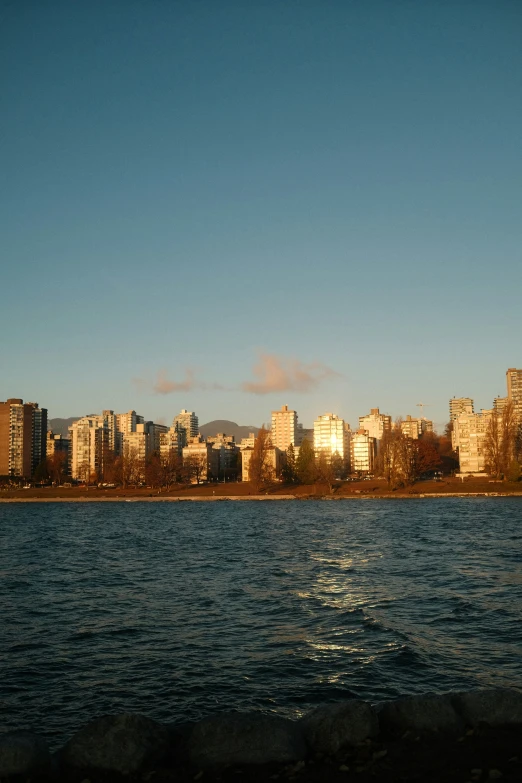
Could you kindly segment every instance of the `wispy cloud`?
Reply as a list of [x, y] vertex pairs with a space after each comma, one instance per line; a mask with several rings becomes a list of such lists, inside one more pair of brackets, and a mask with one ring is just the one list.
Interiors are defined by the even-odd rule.
[[208, 383], [197, 379], [194, 369], [186, 368], [184, 378], [180, 380], [172, 380], [165, 369], [159, 370], [154, 381], [147, 380], [142, 378], [133, 378], [132, 382], [139, 393], [152, 392], [159, 395], [167, 395], [179, 392], [189, 392], [197, 389], [205, 391], [229, 391], [230, 389], [216, 382]]
[[322, 363], [316, 362], [306, 364], [294, 358], [285, 358], [274, 354], [262, 353], [253, 369], [256, 380], [243, 383], [241, 388], [248, 393], [262, 395], [274, 392], [290, 391], [299, 392], [307, 392], [313, 390], [325, 379], [329, 377], [338, 376], [339, 374]]
[[188, 367], [185, 371], [185, 378], [180, 381], [169, 380], [166, 370], [159, 370], [156, 380], [152, 387], [155, 394], [165, 395], [177, 392], [186, 392], [192, 390], [197, 386], [193, 370]]

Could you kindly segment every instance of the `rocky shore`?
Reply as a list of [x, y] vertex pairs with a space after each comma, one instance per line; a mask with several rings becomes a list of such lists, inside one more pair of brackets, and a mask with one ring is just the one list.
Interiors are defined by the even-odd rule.
[[163, 781], [247, 781], [292, 780], [308, 783], [323, 781], [421, 781], [437, 783], [444, 781], [522, 781], [522, 690], [495, 688], [435, 695], [413, 696], [375, 705], [354, 699], [318, 707], [295, 722], [272, 714], [256, 713], [225, 713], [211, 716], [193, 724], [162, 725], [142, 715], [123, 714], [100, 717], [82, 728], [54, 754], [39, 733], [19, 730], [0, 735], [0, 780], [5, 781], [66, 781], [72, 783], [101, 783], [120, 780], [159, 783]]

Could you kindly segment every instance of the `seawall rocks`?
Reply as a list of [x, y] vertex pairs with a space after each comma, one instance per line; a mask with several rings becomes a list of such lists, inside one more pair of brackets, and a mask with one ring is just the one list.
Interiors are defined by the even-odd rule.
[[196, 766], [202, 768], [222, 767], [245, 764], [288, 763], [304, 759], [307, 754], [306, 744], [298, 723], [277, 716], [260, 714], [225, 713], [205, 719], [195, 725], [188, 742], [190, 760]]
[[110, 770], [127, 774], [138, 771], [147, 763], [161, 760], [168, 752], [169, 734], [166, 728], [152, 720], [141, 715], [122, 714], [113, 716], [106, 716], [96, 719], [78, 731], [65, 746], [59, 755], [62, 766], [84, 769]]
[[[190, 765], [195, 770], [208, 770], [245, 765], [282, 764], [304, 764], [305, 759], [320, 756], [335, 758], [340, 751], [363, 746], [375, 738], [425, 735], [446, 735], [457, 738], [467, 727], [486, 725], [494, 727], [510, 726], [522, 731], [522, 691], [503, 687], [444, 694], [430, 694], [406, 697], [375, 705], [355, 699], [319, 707], [295, 721], [270, 714], [229, 712], [208, 717], [190, 726], [182, 726], [183, 742]], [[185, 764], [186, 759], [179, 754], [175, 739], [176, 725], [169, 729], [144, 716], [128, 714], [99, 717], [80, 729], [54, 757], [54, 765], [59, 769], [98, 773], [134, 774], [163, 765]], [[51, 766], [51, 757], [46, 742], [38, 735], [27, 732], [11, 732], [0, 736], [0, 779], [7, 780], [13, 776], [30, 775], [32, 780], [46, 779]]]
[[51, 756], [45, 740], [41, 737], [29, 731], [13, 731], [0, 736], [0, 777], [18, 775], [44, 774], [50, 770], [51, 764]]
[[346, 745], [356, 745], [368, 738], [376, 736], [379, 732], [379, 722], [376, 710], [367, 702], [355, 699], [319, 707], [303, 717], [300, 722], [308, 746], [312, 752], [333, 755]]

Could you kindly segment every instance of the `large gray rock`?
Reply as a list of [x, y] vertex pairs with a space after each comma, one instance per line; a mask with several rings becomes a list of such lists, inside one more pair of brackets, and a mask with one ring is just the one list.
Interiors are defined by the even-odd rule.
[[192, 763], [200, 768], [223, 767], [242, 764], [287, 763], [306, 758], [306, 745], [299, 725], [295, 722], [275, 716], [258, 714], [224, 713], [203, 720], [194, 726], [189, 739], [189, 753]]
[[486, 722], [491, 725], [522, 724], [522, 692], [505, 688], [493, 688], [489, 689], [480, 689], [454, 694], [453, 701], [455, 708], [467, 725], [475, 726], [482, 722]]
[[379, 727], [377, 715], [369, 703], [355, 699], [319, 707], [303, 717], [301, 722], [306, 741], [312, 751], [332, 755], [336, 753], [343, 747], [357, 744], [368, 738], [378, 734]]
[[105, 716], [92, 721], [75, 734], [62, 750], [61, 761], [66, 766], [85, 769], [112, 770], [125, 774], [138, 771], [144, 764], [161, 758], [168, 751], [169, 737], [167, 729], [149, 718], [139, 715], [122, 714], [111, 716]]
[[49, 750], [45, 740], [37, 735], [24, 731], [12, 731], [0, 736], [0, 776], [22, 775], [44, 773], [50, 769], [51, 761]]
[[451, 733], [457, 733], [462, 729], [463, 723], [453, 707], [451, 694], [443, 695], [427, 695], [406, 697], [383, 704], [379, 713], [379, 723], [383, 731], [392, 734], [402, 734], [407, 731], [418, 733], [436, 731]]

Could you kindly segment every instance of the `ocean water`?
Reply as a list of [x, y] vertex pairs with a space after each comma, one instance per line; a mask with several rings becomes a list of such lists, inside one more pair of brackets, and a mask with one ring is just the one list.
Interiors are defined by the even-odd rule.
[[381, 700], [405, 694], [492, 685], [522, 686], [522, 502], [516, 498], [450, 498], [434, 499], [281, 502], [0, 504], [0, 731], [28, 727], [43, 733], [55, 748], [91, 718], [110, 712], [135, 711], [165, 722], [182, 722], [227, 709], [260, 710], [296, 717], [317, 704], [352, 697]]

